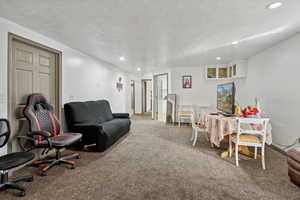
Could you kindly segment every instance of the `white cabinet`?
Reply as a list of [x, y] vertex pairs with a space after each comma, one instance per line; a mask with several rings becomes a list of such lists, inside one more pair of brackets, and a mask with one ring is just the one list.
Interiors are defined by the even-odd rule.
[[247, 61], [245, 60], [241, 60], [239, 61], [235, 61], [230, 63], [226, 65], [210, 65], [206, 66], [206, 72], [205, 70], [206, 79], [209, 80], [221, 80], [228, 79], [241, 78], [245, 78], [247, 75]]

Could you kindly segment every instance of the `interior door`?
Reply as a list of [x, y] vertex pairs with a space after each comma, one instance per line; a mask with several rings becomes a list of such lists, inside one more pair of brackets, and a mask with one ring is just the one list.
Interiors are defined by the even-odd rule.
[[147, 97], [146, 94], [146, 87], [147, 83], [146, 80], [142, 80], [142, 112], [143, 114], [146, 113], [146, 105], [147, 107], [146, 102]]
[[145, 79], [143, 80], [142, 81], [142, 113], [147, 114], [153, 113], [152, 112], [152, 80]]
[[131, 80], [131, 113], [134, 114], [135, 114], [135, 81], [133, 80]]
[[[56, 55], [53, 53], [28, 44], [22, 42], [14, 39], [11, 46], [12, 50], [11, 55], [12, 62], [11, 69], [11, 78], [10, 82], [11, 86], [10, 97], [10, 112], [12, 127], [12, 135], [23, 135], [25, 130], [29, 129], [24, 127], [27, 123], [23, 116], [22, 112], [26, 104], [27, 96], [33, 93], [42, 93], [50, 102], [55, 108], [58, 114], [58, 108], [57, 93], [56, 91], [58, 82], [56, 68]], [[13, 140], [10, 151], [14, 151], [18, 149], [17, 148], [15, 140]]]
[[147, 83], [146, 86], [146, 103], [145, 101], [146, 107], [146, 111], [147, 113], [151, 113], [152, 111], [152, 80], [149, 80], [145, 83]]
[[157, 77], [156, 82], [157, 80], [156, 87], [156, 91], [157, 97], [156, 95], [157, 101], [157, 120], [161, 121], [166, 122], [166, 113], [167, 109], [166, 98], [168, 92], [167, 85], [167, 75], [161, 75]]

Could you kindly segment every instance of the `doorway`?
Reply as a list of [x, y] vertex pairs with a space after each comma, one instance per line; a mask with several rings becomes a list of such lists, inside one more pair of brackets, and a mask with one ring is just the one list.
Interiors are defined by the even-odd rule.
[[149, 116], [152, 112], [152, 80], [150, 79], [143, 79], [142, 82], [142, 113], [145, 114], [149, 114]]
[[131, 112], [133, 116], [135, 113], [135, 81], [133, 80], [131, 80], [131, 85], [130, 83], [131, 87]]
[[157, 75], [154, 76], [154, 97], [155, 95], [154, 102], [154, 119], [157, 120], [165, 122], [167, 121], [167, 106], [168, 86], [168, 75], [166, 72], [165, 74], [161, 74]]
[[24, 135], [28, 129], [27, 121], [23, 115], [23, 110], [26, 104], [28, 95], [34, 93], [42, 93], [54, 107], [57, 117], [61, 119], [61, 59], [61, 52], [24, 38], [11, 33], [9, 33], [9, 47], [8, 86], [8, 98], [9, 102], [8, 109], [8, 114], [12, 129], [11, 131], [13, 140], [12, 139], [8, 146], [8, 151], [11, 152], [18, 151], [19, 148], [15, 139], [14, 138], [19, 135]]

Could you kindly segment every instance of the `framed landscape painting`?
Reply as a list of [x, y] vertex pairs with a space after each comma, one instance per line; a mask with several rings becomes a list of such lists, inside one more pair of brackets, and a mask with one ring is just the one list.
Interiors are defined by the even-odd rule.
[[182, 81], [183, 87], [184, 89], [188, 89], [192, 88], [192, 76], [182, 76]]

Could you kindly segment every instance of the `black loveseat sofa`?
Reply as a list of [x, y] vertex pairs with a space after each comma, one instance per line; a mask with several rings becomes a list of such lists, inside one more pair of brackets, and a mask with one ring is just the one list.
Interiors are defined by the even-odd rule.
[[96, 151], [104, 151], [112, 145], [120, 138], [128, 132], [129, 132], [131, 123], [128, 113], [112, 113], [110, 106], [108, 101], [104, 100], [97, 100], [99, 101], [74, 102], [68, 103], [64, 105], [65, 116], [69, 131], [82, 133], [83, 137], [80, 146], [82, 147], [83, 145], [96, 143]]

